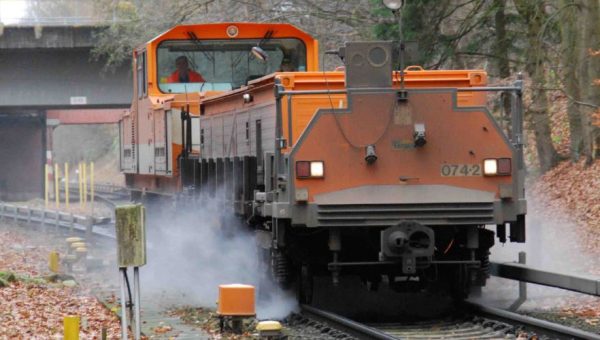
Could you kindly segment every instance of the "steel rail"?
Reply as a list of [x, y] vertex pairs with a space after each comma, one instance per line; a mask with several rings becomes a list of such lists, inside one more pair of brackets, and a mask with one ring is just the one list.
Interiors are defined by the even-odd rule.
[[571, 337], [594, 340], [600, 340], [600, 334], [593, 333], [558, 324], [508, 311], [471, 302], [464, 302], [465, 306], [468, 308], [493, 317], [505, 319], [522, 324], [543, 330], [549, 330], [561, 336]]
[[[527, 331], [544, 333], [540, 335], [548, 335], [571, 338], [596, 340], [600, 340], [600, 334], [593, 333], [519, 314], [471, 302], [464, 302], [463, 307], [477, 316], [484, 317], [490, 321], [516, 326], [525, 326]], [[331, 312], [324, 311], [314, 307], [305, 305], [301, 305], [302, 313], [312, 318], [330, 323], [335, 327], [352, 335], [362, 339], [383, 339], [387, 340], [398, 339], [402, 339], [402, 335], [395, 336], [384, 332], [376, 328], [349, 319]], [[490, 335], [479, 334], [487, 338], [491, 335], [495, 338], [494, 334], [490, 333]], [[455, 329], [453, 327], [453, 336], [458, 336]]]
[[501, 263], [491, 262], [491, 275], [507, 279], [517, 280], [523, 282], [532, 283], [551, 287], [558, 288], [595, 296], [600, 296], [600, 280], [596, 278], [590, 277], [562, 274], [528, 267], [524, 264], [514, 263]]
[[[94, 197], [99, 201], [106, 203], [112, 207], [116, 207], [118, 205], [118, 201], [129, 200], [129, 192], [127, 188], [110, 184], [94, 184]], [[69, 185], [69, 193], [72, 195], [77, 195], [79, 192], [79, 188], [76, 186], [77, 182], [71, 182], [74, 186]], [[64, 183], [60, 183], [60, 189], [61, 193], [64, 193], [65, 189]], [[91, 196], [91, 191], [88, 190], [88, 196]]]
[[333, 313], [321, 310], [311, 306], [305, 305], [301, 305], [301, 309], [304, 314], [307, 314], [311, 317], [323, 320], [329, 323], [333, 323], [338, 327], [360, 338], [368, 339], [389, 340], [393, 340], [398, 339], [395, 337], [368, 326]]

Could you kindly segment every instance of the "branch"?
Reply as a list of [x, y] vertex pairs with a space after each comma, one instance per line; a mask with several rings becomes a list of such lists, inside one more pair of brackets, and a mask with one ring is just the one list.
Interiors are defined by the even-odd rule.
[[546, 91], [559, 91], [562, 93], [570, 100], [574, 103], [579, 105], [597, 109], [600, 108], [600, 105], [592, 104], [594, 103], [584, 102], [576, 99], [565, 91], [564, 89], [560, 88], [535, 87], [537, 88], [534, 89], [538, 89]]

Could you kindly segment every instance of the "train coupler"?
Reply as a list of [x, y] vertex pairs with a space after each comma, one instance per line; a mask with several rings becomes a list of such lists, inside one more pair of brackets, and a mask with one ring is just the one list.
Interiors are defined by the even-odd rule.
[[434, 253], [435, 238], [433, 230], [414, 221], [403, 221], [394, 226], [386, 229], [381, 232], [381, 244], [380, 261], [400, 261], [402, 266], [402, 272], [405, 274], [415, 274], [417, 269], [417, 258], [431, 258]]

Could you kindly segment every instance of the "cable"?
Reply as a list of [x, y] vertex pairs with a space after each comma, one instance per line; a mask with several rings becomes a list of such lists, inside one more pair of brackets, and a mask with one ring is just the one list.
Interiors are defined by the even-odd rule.
[[348, 137], [344, 131], [337, 115], [334, 111], [335, 111], [334, 105], [331, 96], [329, 84], [327, 76], [325, 70], [325, 54], [331, 54], [326, 52], [323, 54], [322, 61], [323, 69], [322, 73], [326, 83], [327, 93], [331, 108], [333, 116], [337, 126], [341, 133], [345, 141], [351, 146], [355, 148], [363, 148], [369, 145], [376, 145], [383, 137], [386, 133], [390, 126], [393, 118], [393, 113], [398, 106], [398, 102], [394, 100], [394, 105], [392, 105], [390, 110], [388, 119], [382, 132], [375, 140], [374, 142], [362, 145], [358, 145], [352, 142]]
[[133, 315], [133, 307], [132, 296], [131, 292], [130, 285], [128, 278], [127, 268], [121, 268], [122, 273], [123, 272], [127, 288], [129, 301], [127, 302], [126, 303], [126, 307], [130, 308], [129, 309], [130, 315]]
[[454, 237], [449, 243], [443, 253], [444, 255], [448, 253], [448, 252], [451, 248], [454, 243]]

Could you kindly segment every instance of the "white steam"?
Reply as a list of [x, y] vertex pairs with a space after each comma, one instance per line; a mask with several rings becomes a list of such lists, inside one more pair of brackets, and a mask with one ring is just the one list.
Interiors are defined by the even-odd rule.
[[[590, 266], [589, 257], [585, 255], [581, 247], [582, 243], [578, 235], [580, 226], [568, 218], [568, 212], [552, 210], [536, 204], [540, 200], [536, 197], [528, 196], [529, 211], [526, 218], [526, 243], [510, 243], [502, 244], [497, 242], [491, 250], [491, 260], [499, 262], [518, 261], [518, 252], [523, 251], [527, 254], [527, 265], [555, 272], [570, 273], [585, 273]], [[507, 235], [510, 232], [507, 227]]]
[[[587, 275], [592, 268], [597, 265], [597, 260], [583, 250], [579, 231], [580, 227], [576, 222], [569, 219], [568, 211], [559, 211], [547, 208], [537, 203], [541, 201], [539, 197], [528, 196], [528, 213], [526, 219], [526, 243], [511, 243], [501, 244], [496, 240], [496, 244], [491, 250], [491, 260], [497, 262], [516, 262], [518, 258], [518, 253], [522, 251], [526, 253], [526, 264], [531, 267], [559, 273], [582, 275]], [[559, 289], [531, 284], [527, 284], [527, 293], [528, 299], [521, 309], [523, 310], [556, 306], [558, 297], [565, 301], [575, 298], [578, 294]], [[518, 282], [492, 277], [484, 289], [481, 299], [483, 302], [490, 303], [503, 307], [508, 307], [518, 296]], [[507, 227], [507, 237], [509, 232]]]
[[215, 308], [218, 297], [218, 285], [224, 284], [240, 283], [254, 285], [256, 289], [257, 307], [257, 315], [258, 319], [273, 318], [283, 318], [296, 308], [297, 304], [292, 294], [283, 291], [274, 284], [260, 278], [262, 268], [259, 264], [257, 248], [253, 232], [246, 225], [228, 225], [233, 232], [226, 235], [220, 230], [221, 220], [225, 220], [229, 223], [235, 223], [231, 216], [224, 216], [215, 204], [198, 208], [199, 203], [191, 207], [165, 213], [155, 219], [156, 213], [150, 212], [147, 228], [148, 248], [147, 265], [141, 269], [142, 293], [145, 297], [152, 296], [159, 296], [169, 304], [183, 304]]

